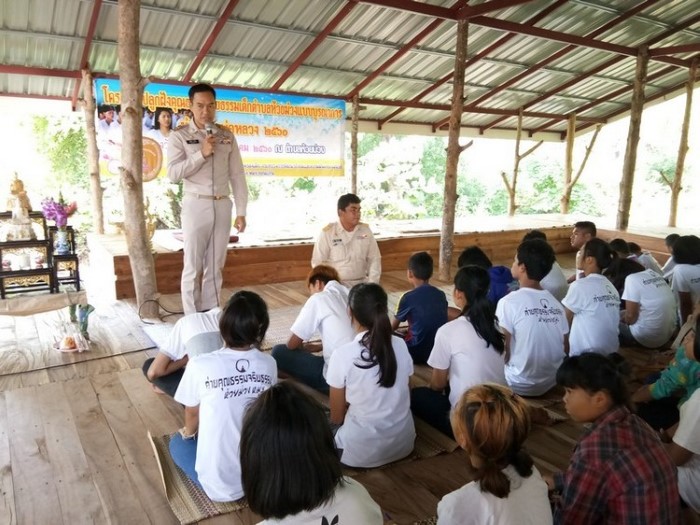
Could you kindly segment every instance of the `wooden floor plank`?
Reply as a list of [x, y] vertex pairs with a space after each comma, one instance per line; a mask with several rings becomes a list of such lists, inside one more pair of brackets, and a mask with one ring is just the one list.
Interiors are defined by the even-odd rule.
[[184, 408], [168, 396], [156, 394], [140, 369], [133, 369], [118, 373], [119, 379], [133, 406], [138, 413], [145, 426], [146, 430], [151, 432], [155, 436], [159, 436], [176, 431], [184, 425]]
[[0, 523], [7, 525], [14, 525], [17, 523], [15, 510], [13, 481], [12, 477], [13, 473], [12, 468], [9, 435], [9, 422], [7, 417], [7, 413], [4, 394], [0, 392]]
[[91, 473], [86, 459], [70, 405], [66, 399], [63, 383], [52, 383], [36, 389], [36, 396], [40, 409], [46, 441], [46, 450], [53, 473], [53, 477], [58, 495], [64, 524], [104, 523], [106, 519], [98, 497], [98, 493], [92, 479]]
[[150, 523], [136, 493], [136, 488], [132, 483], [114, 435], [103, 413], [101, 405], [90, 379], [78, 379], [66, 384], [64, 391], [72, 412], [80, 438], [80, 442], [98, 495], [98, 499], [109, 523], [125, 523], [138, 525]]
[[146, 426], [132, 405], [127, 394], [122, 385], [117, 374], [102, 374], [90, 378], [100, 401], [103, 413], [113, 434], [122, 456], [128, 473], [142, 507], [152, 523], [173, 523], [177, 522], [162, 492], [160, 476], [157, 465], [154, 460], [152, 448], [146, 437]]
[[46, 438], [41, 416], [41, 408], [35, 386], [12, 391], [5, 394], [8, 421], [10, 422], [10, 443], [17, 522], [23, 524], [38, 524], [49, 523], [58, 525], [63, 523], [61, 508], [46, 444]]

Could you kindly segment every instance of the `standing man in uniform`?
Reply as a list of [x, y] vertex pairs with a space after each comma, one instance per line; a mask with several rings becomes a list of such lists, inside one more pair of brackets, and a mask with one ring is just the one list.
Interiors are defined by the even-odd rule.
[[173, 132], [168, 144], [168, 177], [172, 183], [183, 182], [182, 221], [184, 241], [184, 264], [181, 282], [181, 291], [184, 314], [206, 311], [220, 305], [220, 293], [222, 285], [222, 269], [225, 263], [231, 228], [232, 192], [236, 208], [235, 228], [242, 233], [246, 227], [246, 211], [248, 192], [243, 165], [236, 139], [231, 132], [215, 124], [216, 110], [216, 93], [210, 85], [198, 84], [189, 89], [192, 119], [189, 124]]
[[311, 262], [312, 267], [319, 265], [329, 265], [336, 269], [343, 284], [349, 287], [359, 283], [368, 282], [379, 283], [381, 275], [381, 255], [376, 241], [368, 225], [360, 222], [361, 214], [360, 199], [351, 192], [340, 197], [337, 204], [338, 222], [328, 224], [321, 232], [314, 247]]

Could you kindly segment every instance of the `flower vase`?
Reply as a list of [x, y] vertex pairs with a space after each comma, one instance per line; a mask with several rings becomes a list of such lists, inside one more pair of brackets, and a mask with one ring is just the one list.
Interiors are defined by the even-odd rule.
[[56, 238], [54, 246], [54, 250], [55, 254], [60, 255], [66, 255], [70, 254], [70, 245], [68, 241], [68, 231], [60, 229], [56, 233]]

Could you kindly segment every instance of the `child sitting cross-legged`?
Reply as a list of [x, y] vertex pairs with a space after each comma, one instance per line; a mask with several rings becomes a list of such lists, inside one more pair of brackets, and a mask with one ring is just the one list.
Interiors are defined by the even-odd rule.
[[533, 460], [522, 448], [530, 432], [530, 419], [528, 406], [524, 400], [505, 387], [498, 385], [485, 384], [472, 387], [463, 394], [452, 413], [452, 423], [456, 440], [465, 451], [472, 466], [476, 471], [475, 479], [461, 488], [445, 496], [438, 505], [438, 525], [546, 525], [552, 523], [552, 516], [547, 494], [547, 487], [539, 472], [533, 465]]
[[413, 290], [407, 292], [400, 298], [392, 325], [395, 331], [398, 327], [400, 322], [408, 321], [408, 330], [405, 336], [405, 341], [415, 364], [422, 364], [426, 362], [432, 348], [437, 330], [447, 322], [448, 310], [447, 300], [443, 291], [431, 285], [429, 281], [433, 272], [433, 258], [426, 252], [419, 252], [412, 255], [408, 261], [407, 278], [413, 286]]
[[435, 338], [435, 344], [427, 362], [433, 369], [429, 387], [416, 387], [411, 392], [411, 407], [414, 414], [447, 435], [452, 436], [449, 413], [466, 390], [475, 385], [488, 382], [505, 385], [504, 364], [504, 335], [498, 330], [494, 306], [487, 297], [489, 286], [489, 273], [480, 266], [469, 265], [459, 268], [454, 279], [454, 302], [461, 310], [460, 315], [440, 328]]
[[590, 425], [574, 451], [569, 467], [564, 471], [545, 478], [550, 488], [561, 493], [554, 514], [554, 522], [565, 524], [679, 524], [680, 505], [675, 467], [655, 432], [639, 418], [630, 412], [625, 376], [613, 358], [595, 353], [586, 353], [566, 359], [557, 372], [557, 383], [565, 388], [564, 402], [568, 413], [576, 421]]
[[250, 291], [239, 291], [231, 297], [224, 308], [219, 325], [225, 346], [219, 350], [190, 359], [174, 397], [176, 401], [185, 406], [185, 426], [171, 438], [169, 449], [173, 460], [191, 480], [200, 486], [211, 500], [220, 502], [239, 500], [243, 495], [239, 454], [239, 440], [244, 412], [248, 404], [277, 381], [277, 369], [274, 359], [258, 349], [269, 325], [268, 307], [260, 296]]
[[354, 286], [349, 293], [349, 306], [351, 318], [357, 334], [353, 341], [337, 349], [331, 357], [326, 380], [330, 387], [330, 418], [332, 423], [340, 426], [335, 435], [336, 444], [341, 451], [341, 462], [348, 466], [369, 468], [383, 465], [407, 456], [413, 449], [415, 434], [414, 422], [410, 410], [409, 378], [413, 373], [413, 362], [404, 341], [393, 334], [387, 306], [387, 293], [376, 283], [363, 283]]

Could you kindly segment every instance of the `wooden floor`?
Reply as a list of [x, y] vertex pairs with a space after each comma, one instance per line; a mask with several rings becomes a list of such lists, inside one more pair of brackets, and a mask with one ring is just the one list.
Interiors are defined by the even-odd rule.
[[[152, 523], [157, 524], [177, 523], [162, 492], [159, 475], [146, 433], [163, 434], [174, 431], [183, 424], [182, 408], [170, 398], [154, 394], [139, 370], [144, 360], [156, 352], [149, 350], [130, 353], [36, 371], [0, 377], [0, 524]], [[437, 503], [443, 495], [465, 484], [472, 474], [465, 456], [460, 450], [453, 453], [360, 473], [356, 477], [384, 509], [388, 523], [412, 523], [435, 515]], [[535, 427], [528, 445], [541, 471], [565, 467], [571, 451], [581, 432], [581, 426], [569, 421], [550, 427]], [[307, 298], [305, 284], [297, 282], [246, 287], [263, 296], [271, 309], [302, 304]], [[207, 520], [207, 524], [228, 523], [247, 525], [259, 521], [248, 509], [234, 514]], [[381, 282], [389, 292], [407, 289], [404, 271], [384, 274]], [[180, 298], [167, 296], [161, 301], [173, 309]], [[417, 371], [416, 382], [424, 381], [428, 374], [426, 366]], [[561, 404], [554, 399], [545, 404], [561, 413]], [[122, 302], [121, 306], [135, 309], [133, 302]]]

